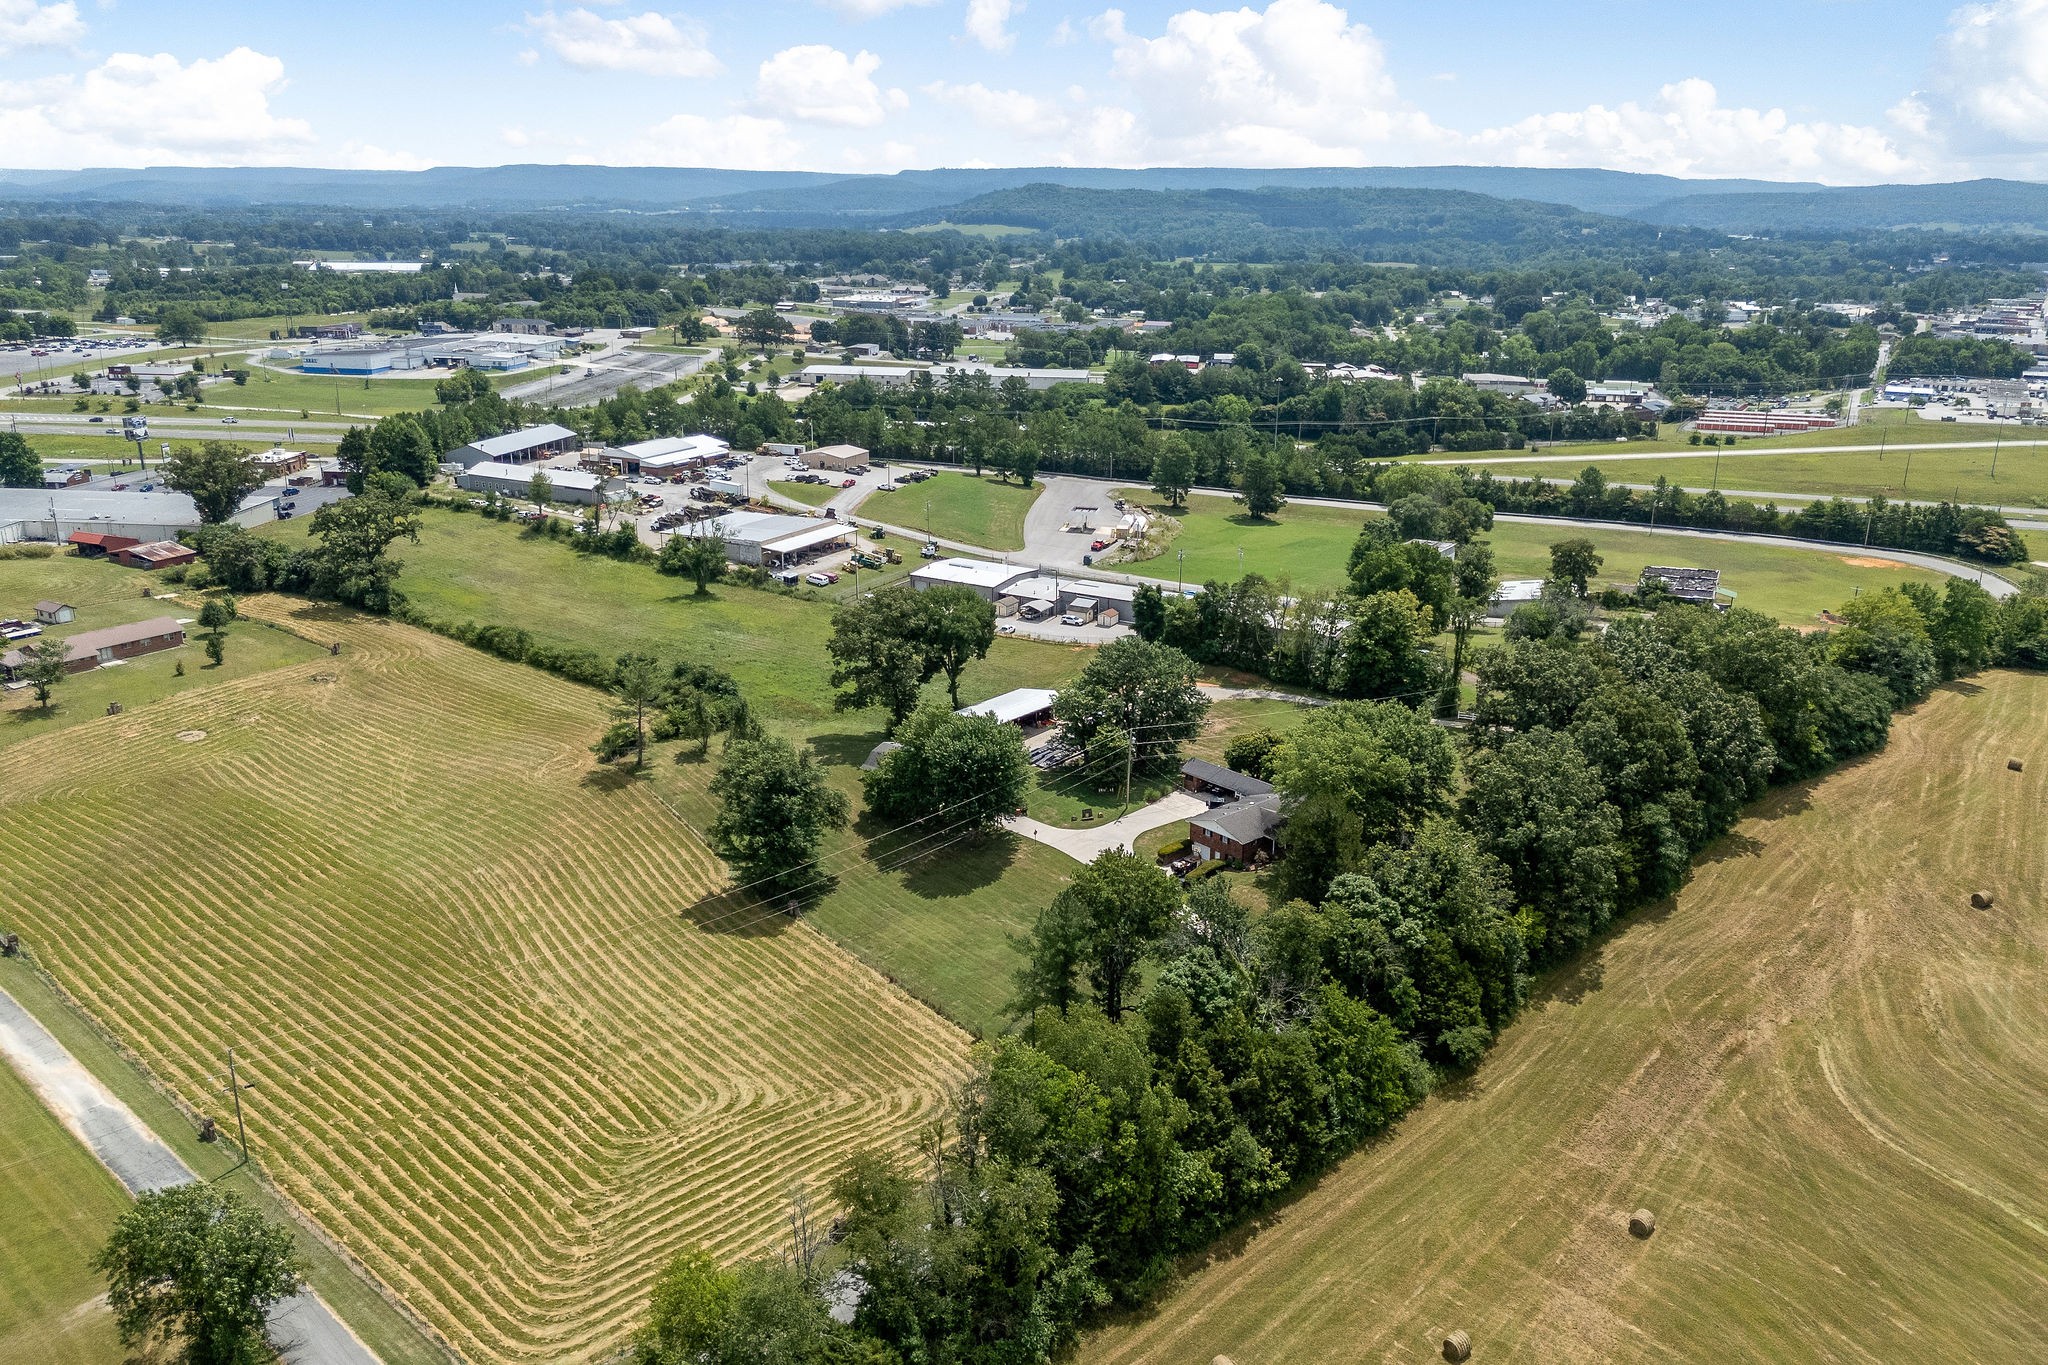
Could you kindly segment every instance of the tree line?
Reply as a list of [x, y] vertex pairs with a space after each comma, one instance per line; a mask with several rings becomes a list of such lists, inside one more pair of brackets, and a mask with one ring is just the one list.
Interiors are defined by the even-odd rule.
[[[1402, 702], [1346, 701], [1315, 712], [1286, 734], [1244, 737], [1232, 754], [1276, 783], [1288, 816], [1268, 914], [1255, 918], [1213, 877], [1184, 892], [1148, 861], [1114, 850], [1089, 863], [1037, 917], [1016, 982], [1017, 1031], [979, 1044], [949, 1120], [924, 1136], [915, 1159], [877, 1150], [854, 1155], [833, 1187], [836, 1250], [796, 1237], [788, 1253], [724, 1269], [688, 1252], [663, 1274], [633, 1354], [643, 1364], [776, 1360], [1013, 1362], [1051, 1359], [1105, 1308], [1139, 1303], [1166, 1283], [1175, 1256], [1200, 1248], [1387, 1127], [1436, 1085], [1472, 1069], [1545, 971], [1567, 960], [1628, 909], [1676, 890], [1694, 857], [1773, 783], [1802, 780], [1885, 743], [1892, 715], [1943, 680], [1992, 664], [2048, 659], [2048, 599], [1999, 603], [1959, 579], [1941, 589], [1886, 590], [1844, 605], [1839, 628], [1805, 636], [1756, 613], [1673, 605], [1616, 622], [1602, 638], [1520, 638], [1477, 655], [1478, 719], [1462, 740]], [[1165, 679], [1194, 665], [1168, 646], [1125, 641], [1132, 674]], [[918, 713], [904, 729], [919, 741], [956, 719]], [[851, 1323], [834, 1320], [827, 1299], [852, 1305]]]

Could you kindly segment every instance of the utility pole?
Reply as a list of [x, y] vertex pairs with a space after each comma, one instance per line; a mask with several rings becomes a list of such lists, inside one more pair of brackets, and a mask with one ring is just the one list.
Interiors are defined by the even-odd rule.
[[1130, 788], [1136, 741], [1134, 732], [1127, 732], [1126, 768], [1124, 778], [1123, 805], [1119, 815], [1128, 810], [1130, 802]]
[[1901, 482], [1900, 493], [1901, 498], [1905, 499], [1910, 477], [1910, 468], [1913, 451], [1909, 445], [1907, 451], [1906, 462]]
[[1994, 452], [1991, 464], [1990, 477], [1995, 480], [1999, 452], [2002, 441], [2002, 432], [1998, 432], [1994, 440]]

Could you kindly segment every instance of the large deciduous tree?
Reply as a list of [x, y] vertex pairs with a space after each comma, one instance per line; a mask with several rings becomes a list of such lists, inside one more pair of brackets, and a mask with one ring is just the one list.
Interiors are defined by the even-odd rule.
[[926, 675], [926, 650], [913, 629], [920, 613], [917, 590], [899, 584], [843, 602], [835, 611], [827, 649], [834, 665], [829, 680], [839, 691], [834, 699], [835, 710], [854, 710], [879, 705], [889, 712], [891, 730], [902, 722], [915, 707]]
[[830, 879], [813, 866], [825, 834], [846, 825], [850, 809], [846, 796], [831, 787], [808, 749], [801, 751], [780, 738], [763, 737], [729, 741], [709, 791], [721, 804], [710, 830], [715, 849], [732, 867], [744, 891], [755, 897], [802, 896], [822, 889]]
[[901, 748], [890, 753], [862, 779], [868, 808], [887, 819], [903, 822], [936, 815], [947, 831], [975, 831], [1020, 808], [1032, 773], [1018, 728], [986, 716], [958, 715], [932, 702], [919, 707], [895, 733]]
[[13, 431], [0, 431], [0, 487], [40, 487], [42, 483], [42, 462], [25, 438]]
[[1053, 710], [1067, 745], [1086, 751], [1101, 730], [1118, 730], [1129, 736], [1134, 764], [1145, 771], [1165, 768], [1178, 760], [1180, 747], [1199, 733], [1209, 704], [1197, 691], [1195, 663], [1179, 650], [1127, 636], [1099, 649], [1074, 682], [1059, 693]]
[[1587, 595], [1590, 578], [1598, 572], [1604, 561], [1593, 542], [1584, 538], [1570, 538], [1550, 545], [1551, 567], [1551, 579], [1570, 585], [1576, 596], [1583, 597]]
[[402, 565], [387, 555], [389, 545], [402, 538], [417, 542], [420, 519], [415, 505], [386, 486], [375, 486], [356, 496], [323, 506], [314, 513], [311, 531], [323, 542], [314, 563], [314, 586], [317, 593], [378, 612], [389, 612], [394, 602], [393, 584]]
[[268, 1311], [301, 1289], [304, 1270], [289, 1230], [270, 1223], [236, 1195], [211, 1184], [190, 1184], [142, 1194], [117, 1220], [109, 1240], [94, 1259], [94, 1268], [106, 1276], [117, 1331], [124, 1347], [147, 1348], [161, 1341], [179, 1342], [190, 1365], [242, 1365], [272, 1358], [265, 1331]]
[[246, 449], [238, 444], [208, 440], [196, 446], [179, 445], [161, 466], [167, 486], [192, 498], [204, 524], [224, 523], [239, 510], [244, 497], [262, 484], [262, 475]]
[[918, 593], [915, 632], [923, 647], [926, 679], [935, 672], [944, 674], [953, 708], [960, 707], [959, 679], [968, 662], [985, 657], [995, 638], [996, 616], [994, 605], [969, 588], [958, 585], [939, 585]]

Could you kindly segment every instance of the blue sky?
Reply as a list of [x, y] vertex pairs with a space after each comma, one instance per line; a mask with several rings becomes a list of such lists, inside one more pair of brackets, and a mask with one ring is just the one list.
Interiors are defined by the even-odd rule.
[[1995, 174], [2048, 178], [2048, 0], [1991, 0], [1958, 6], [1893, 0], [1729, 0], [1703, 7], [1658, 0], [1404, 0], [1257, 0], [1247, 5], [1046, 0], [782, 0], [533, 4], [462, 0], [360, 0], [323, 4], [106, 0], [0, 0], [0, 167], [277, 164], [405, 168], [526, 161], [868, 171], [958, 165], [1345, 165], [1465, 163], [1559, 165], [1853, 183]]

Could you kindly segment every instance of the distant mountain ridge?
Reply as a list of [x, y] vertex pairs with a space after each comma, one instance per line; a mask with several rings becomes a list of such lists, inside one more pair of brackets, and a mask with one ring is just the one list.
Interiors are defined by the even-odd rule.
[[276, 205], [382, 210], [615, 210], [696, 214], [734, 226], [897, 226], [983, 221], [1004, 202], [990, 197], [1039, 185], [1082, 191], [1149, 191], [1163, 194], [1367, 190], [1479, 195], [1659, 224], [1735, 232], [1793, 232], [1916, 228], [2048, 232], [2048, 184], [1988, 179], [1936, 185], [1821, 186], [1813, 183], [1726, 179], [1699, 180], [1605, 169], [1462, 166], [1277, 168], [1146, 168], [1062, 167], [944, 168], [879, 175], [652, 167], [523, 164], [488, 167], [438, 167], [421, 171], [366, 171], [292, 167], [93, 169], [66, 171], [0, 170], [0, 202], [127, 202], [198, 209]]
[[265, 203], [428, 208], [610, 207], [743, 214], [896, 214], [942, 208], [1000, 190], [1044, 183], [1078, 188], [1180, 190], [1287, 188], [1382, 188], [1451, 190], [1562, 204], [1590, 212], [1625, 213], [1688, 195], [1797, 193], [1822, 188], [1815, 184], [1736, 180], [1689, 181], [1674, 177], [1604, 170], [1479, 167], [1255, 168], [947, 168], [872, 175], [647, 167], [510, 165], [495, 167], [439, 167], [417, 172], [332, 170], [313, 168], [162, 168], [0, 172], [0, 198], [120, 200], [210, 208]]

